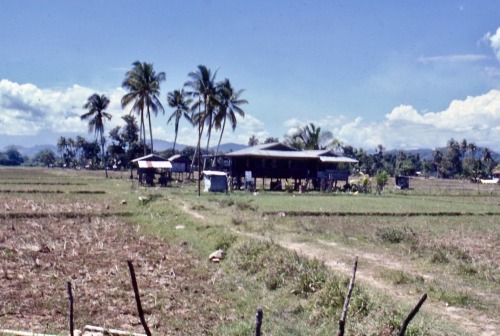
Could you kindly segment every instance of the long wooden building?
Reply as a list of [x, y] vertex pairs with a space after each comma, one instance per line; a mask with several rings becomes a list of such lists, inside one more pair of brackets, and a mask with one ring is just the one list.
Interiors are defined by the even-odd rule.
[[359, 162], [354, 159], [340, 156], [331, 150], [306, 150], [302, 151], [281, 143], [271, 143], [246, 148], [241, 150], [224, 154], [224, 156], [229, 163], [229, 172], [233, 178], [238, 179], [248, 177], [249, 173], [254, 180], [258, 178], [265, 178], [273, 180], [290, 179], [295, 181], [302, 180], [309, 180], [313, 181], [315, 186], [319, 185], [318, 181], [323, 180], [336, 181], [343, 181], [347, 182], [349, 177], [349, 165]]

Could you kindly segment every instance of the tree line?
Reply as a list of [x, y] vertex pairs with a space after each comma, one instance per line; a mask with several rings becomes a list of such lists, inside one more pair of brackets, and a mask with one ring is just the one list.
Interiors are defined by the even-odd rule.
[[[425, 176], [434, 176], [440, 178], [467, 178], [475, 180], [492, 176], [493, 171], [500, 170], [499, 162], [495, 159], [492, 151], [488, 147], [480, 148], [475, 144], [464, 139], [460, 142], [450, 138], [445, 148], [436, 148], [432, 154], [432, 158], [423, 158], [420, 154], [402, 150], [396, 151], [387, 151], [383, 145], [379, 144], [372, 154], [362, 148], [357, 148], [343, 143], [334, 137], [330, 131], [323, 131], [312, 123], [303, 127], [299, 127], [295, 132], [284, 137], [284, 143], [299, 150], [309, 150], [330, 149], [337, 152], [341, 155], [358, 160], [358, 164], [351, 167], [354, 172], [360, 172], [372, 176], [384, 173], [394, 176], [414, 176], [418, 174]], [[261, 143], [253, 134], [249, 139], [248, 146], [255, 146]], [[263, 142], [264, 144], [278, 142], [278, 138], [268, 137]]]

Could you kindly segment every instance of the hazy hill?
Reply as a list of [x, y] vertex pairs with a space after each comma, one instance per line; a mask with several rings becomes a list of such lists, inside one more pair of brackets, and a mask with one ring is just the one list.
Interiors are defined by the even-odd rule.
[[[50, 145], [46, 144], [47, 145], [37, 145], [30, 147], [25, 147], [17, 145], [13, 145], [16, 149], [22, 156], [26, 156], [31, 157], [43, 150], [51, 150], [56, 154], [58, 154], [57, 148], [58, 147], [54, 145]], [[12, 146], [7, 146], [1, 151], [3, 151]]]
[[[231, 143], [227, 143], [225, 144], [221, 144], [219, 148], [219, 152], [226, 152], [239, 150], [248, 147], [246, 146], [241, 144]], [[173, 147], [173, 142], [162, 140], [154, 140], [153, 145], [154, 143], [154, 150], [159, 152]], [[187, 145], [176, 143], [176, 150], [180, 151], [186, 147], [187, 147]], [[217, 146], [216, 145], [211, 147], [211, 149], [215, 151]], [[202, 143], [202, 149], [206, 148]]]

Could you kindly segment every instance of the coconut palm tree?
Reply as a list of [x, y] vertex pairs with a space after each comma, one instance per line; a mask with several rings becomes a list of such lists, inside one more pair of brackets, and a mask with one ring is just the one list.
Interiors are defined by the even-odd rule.
[[216, 130], [221, 129], [221, 133], [219, 139], [216, 152], [216, 156], [217, 156], [222, 137], [225, 129], [226, 121], [228, 117], [233, 131], [235, 130], [237, 123], [236, 114], [237, 114], [244, 118], [245, 113], [239, 105], [248, 104], [248, 100], [238, 98], [244, 90], [235, 91], [228, 79], [226, 79], [222, 82], [218, 83], [217, 88], [219, 99], [219, 107], [214, 119], [214, 123]]
[[153, 139], [151, 121], [151, 111], [156, 115], [160, 109], [164, 113], [163, 107], [159, 99], [160, 91], [160, 83], [167, 78], [164, 72], [157, 73], [154, 71], [153, 64], [149, 63], [136, 61], [132, 64], [133, 66], [126, 74], [123, 82], [121, 86], [130, 92], [123, 96], [121, 101], [122, 109], [131, 103], [133, 103], [131, 112], [134, 111], [140, 116], [140, 122], [141, 138], [143, 141], [144, 155], [146, 155], [146, 135], [144, 122], [145, 114], [148, 119], [151, 144], [151, 152], [153, 152]]
[[325, 143], [327, 147], [329, 142], [333, 139], [333, 135], [331, 132], [327, 131], [322, 132], [320, 127], [316, 127], [313, 122], [303, 128], [299, 128], [297, 132], [291, 136], [287, 136], [286, 142], [290, 145], [298, 149], [313, 150], [323, 149]]
[[101, 145], [102, 156], [105, 172], [106, 177], [108, 177], [107, 171], [107, 167], [106, 158], [104, 147], [105, 142], [104, 133], [104, 123], [105, 119], [110, 120], [113, 116], [105, 111], [109, 105], [110, 101], [104, 94], [100, 95], [94, 94], [89, 97], [87, 101], [82, 107], [89, 111], [81, 115], [81, 120], [88, 120], [88, 129], [89, 133], [95, 133], [96, 137], [99, 137]]
[[192, 98], [185, 99], [186, 95], [185, 96], [184, 90], [174, 90], [173, 92], [169, 92], [167, 97], [167, 101], [170, 107], [174, 108], [175, 110], [168, 119], [167, 123], [168, 123], [175, 118], [175, 136], [173, 148], [173, 152], [175, 153], [175, 147], [178, 134], [179, 122], [182, 116], [183, 116], [191, 122], [191, 119], [188, 113], [190, 109], [190, 106], [192, 102]]
[[[205, 123], [208, 127], [207, 132], [207, 151], [208, 151], [210, 140], [213, 123], [214, 110], [219, 104], [217, 97], [217, 90], [215, 82], [217, 71], [212, 74], [210, 69], [203, 65], [199, 65], [197, 72], [191, 72], [188, 74], [189, 80], [183, 85], [192, 89], [186, 93], [187, 95], [195, 98], [192, 107], [193, 116], [192, 117], [193, 122], [198, 125], [199, 135], [198, 143], [200, 143]], [[203, 106], [203, 112], [201, 109]]]

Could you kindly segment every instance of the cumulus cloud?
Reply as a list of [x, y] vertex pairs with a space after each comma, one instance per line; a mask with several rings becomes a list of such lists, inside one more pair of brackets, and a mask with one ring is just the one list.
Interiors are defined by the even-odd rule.
[[420, 113], [413, 107], [409, 105], [399, 105], [386, 115], [384, 120], [372, 122], [367, 122], [360, 117], [349, 119], [343, 116], [336, 118], [340, 123], [333, 129], [327, 119], [312, 121], [303, 121], [302, 125], [311, 122], [325, 130], [332, 130], [334, 136], [343, 142], [356, 147], [374, 148], [379, 144], [392, 149], [433, 148], [446, 145], [447, 140], [451, 138], [460, 139], [464, 138], [479, 145], [488, 146], [497, 151], [500, 147], [500, 90], [492, 90], [485, 94], [451, 102], [448, 108], [442, 111]]
[[[500, 90], [492, 90], [484, 94], [452, 101], [447, 108], [441, 111], [419, 111], [410, 105], [400, 105], [395, 107], [380, 120], [368, 121], [358, 116], [325, 116], [316, 120], [295, 118], [276, 124], [264, 123], [255, 115], [247, 113], [244, 118], [238, 117], [237, 131], [233, 132], [229, 126], [225, 130], [222, 143], [230, 142], [246, 144], [253, 134], [262, 141], [271, 135], [282, 139], [286, 130], [293, 132], [311, 122], [325, 131], [331, 131], [335, 137], [344, 143], [373, 150], [379, 143], [390, 149], [432, 148], [445, 145], [450, 138], [460, 139], [464, 138], [479, 145], [487, 146], [496, 151], [500, 150]], [[5, 79], [0, 81], [0, 136], [30, 136], [34, 137], [46, 134], [74, 134], [87, 135], [87, 124], [79, 119], [84, 112], [83, 106], [87, 99], [95, 90], [77, 85], [59, 89], [44, 89], [31, 84], [19, 84]], [[121, 108], [120, 101], [125, 92], [120, 87], [104, 92], [99, 92], [107, 95], [110, 100], [108, 111], [114, 117], [106, 126], [107, 131], [118, 125], [123, 125], [122, 116], [131, 110]], [[168, 110], [164, 116], [160, 115], [153, 119], [153, 134], [155, 138], [174, 141], [174, 124], [166, 125]], [[181, 121], [177, 143], [195, 146], [197, 142], [197, 130], [187, 123]], [[214, 132], [212, 136], [211, 145], [216, 146], [220, 133]], [[206, 133], [201, 144], [206, 144]]]
[[484, 35], [483, 40], [485, 41], [489, 44], [493, 51], [498, 61], [500, 62], [500, 26], [493, 35], [491, 32], [488, 32]]
[[[82, 107], [94, 90], [77, 85], [60, 89], [43, 89], [29, 83], [19, 84], [2, 78], [0, 82], [0, 134], [15, 136], [35, 136], [40, 133], [46, 132], [59, 133], [74, 133], [83, 134], [87, 133], [87, 124], [79, 118], [85, 111]], [[108, 123], [108, 128], [122, 123], [120, 116], [124, 114], [119, 103], [124, 91], [120, 87], [111, 92], [105, 93], [111, 101], [107, 111], [113, 115], [112, 122]]]

